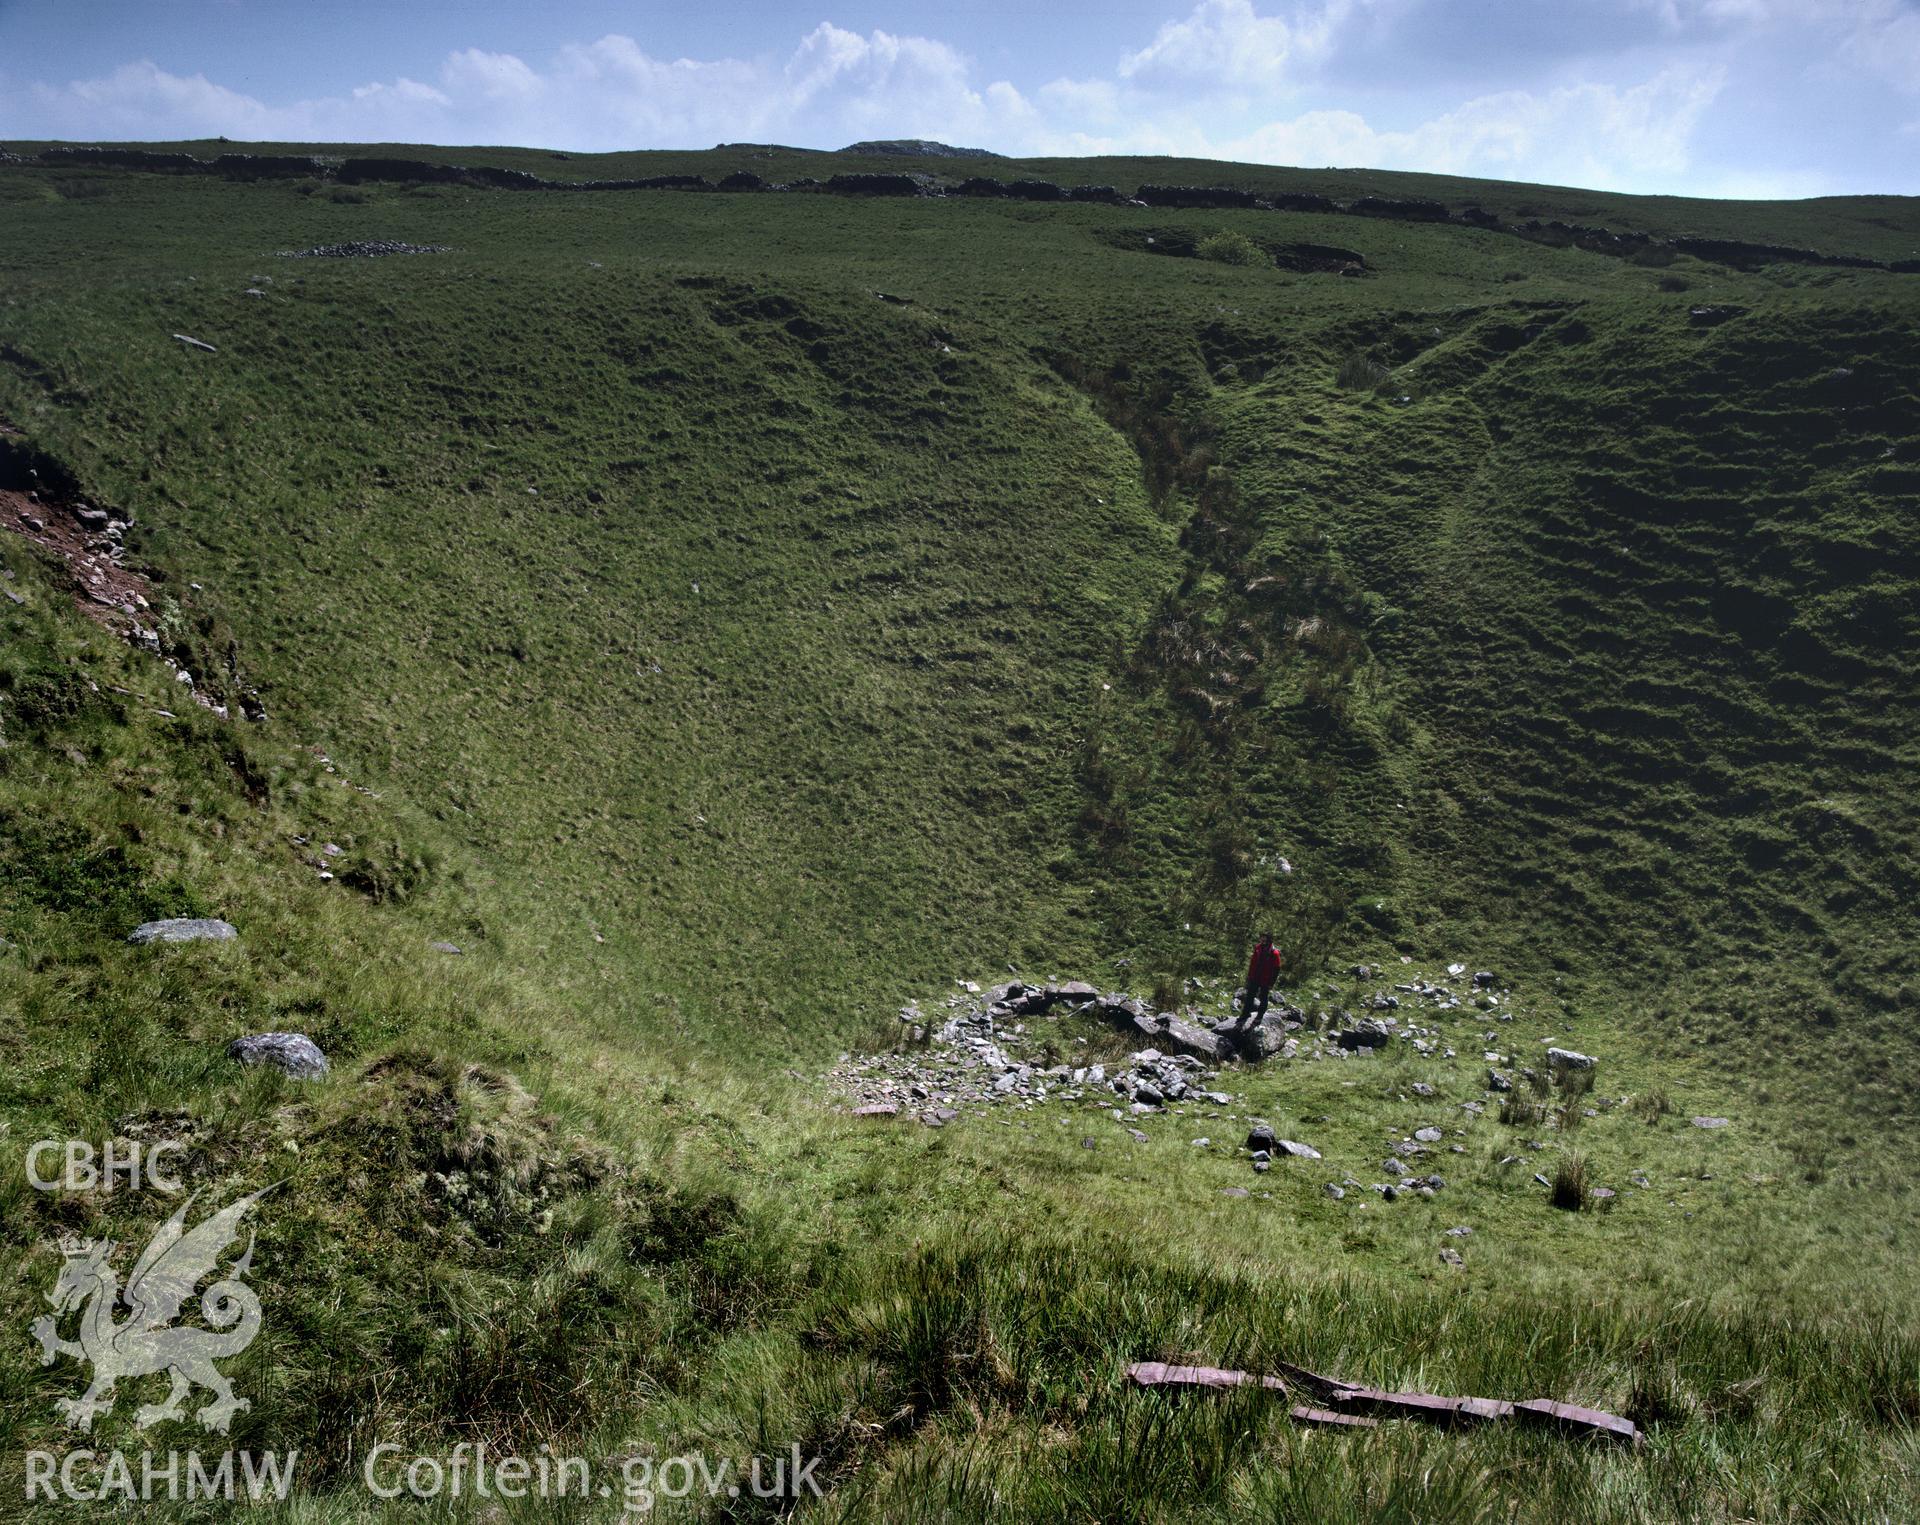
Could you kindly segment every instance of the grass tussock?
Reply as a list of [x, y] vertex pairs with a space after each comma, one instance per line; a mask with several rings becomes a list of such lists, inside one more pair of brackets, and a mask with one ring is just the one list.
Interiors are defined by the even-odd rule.
[[1344, 390], [1370, 392], [1383, 387], [1391, 377], [1391, 369], [1373, 357], [1358, 353], [1347, 356], [1340, 364], [1335, 375], [1335, 385]]
[[1566, 1211], [1582, 1211], [1591, 1205], [1590, 1191], [1589, 1164], [1587, 1156], [1578, 1150], [1570, 1150], [1557, 1159], [1550, 1179], [1549, 1200], [1554, 1207]]

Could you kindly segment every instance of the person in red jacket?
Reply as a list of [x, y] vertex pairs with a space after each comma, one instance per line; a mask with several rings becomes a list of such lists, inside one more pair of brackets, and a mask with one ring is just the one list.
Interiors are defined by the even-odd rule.
[[1270, 934], [1263, 934], [1252, 954], [1247, 971], [1240, 1022], [1257, 1021], [1264, 1016], [1268, 1008], [1271, 988], [1281, 968], [1282, 958], [1274, 946]]

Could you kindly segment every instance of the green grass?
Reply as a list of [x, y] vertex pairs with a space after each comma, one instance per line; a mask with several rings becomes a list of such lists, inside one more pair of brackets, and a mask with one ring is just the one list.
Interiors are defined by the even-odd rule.
[[[1914, 1218], [1902, 1148], [1912, 1108], [1916, 543], [1919, 287], [1891, 273], [1640, 264], [1459, 228], [1267, 214], [799, 197], [539, 196], [369, 185], [340, 200], [312, 187], [8, 167], [0, 177], [0, 416], [137, 521], [181, 640], [214, 671], [231, 648], [271, 718], [229, 726], [180, 700], [166, 670], [88, 624], [14, 536], [0, 629], [0, 1075], [5, 1450], [63, 1443], [51, 1408], [76, 1371], [35, 1367], [26, 1335], [65, 1231], [145, 1242], [159, 1200], [32, 1193], [18, 1163], [33, 1138], [183, 1131], [196, 1181], [222, 1196], [288, 1178], [260, 1219], [266, 1334], [236, 1365], [246, 1444], [302, 1447], [309, 1495], [289, 1518], [373, 1516], [352, 1468], [373, 1442], [773, 1454], [797, 1439], [830, 1460], [821, 1518], [1895, 1519], [1917, 1503]], [[817, 1076], [839, 1050], [882, 1042], [896, 1008], [1013, 965], [1138, 989], [1237, 974], [1251, 930], [1279, 932], [1298, 999], [1320, 1013], [1458, 960], [1501, 971], [1516, 1014], [1412, 1012], [1459, 1055], [1320, 1061], [1231, 1076], [1236, 1105], [1153, 1120], [1140, 1146], [1103, 1111], [1054, 1105], [931, 1129], [848, 1120]], [[1259, 1403], [1172, 1402], [1123, 1390], [1127, 1360], [1179, 1357], [1617, 1407], [1650, 1431], [1638, 1457], [1506, 1434], [1303, 1435]], [[1401, 177], [1087, 160], [1028, 168], [1066, 181], [1227, 183], [1437, 197], [1508, 211], [1910, 258], [1910, 204], [1691, 205]], [[489, 149], [471, 159], [569, 175], [886, 168], [753, 152], [576, 160]], [[1601, 1056], [1593, 1093], [1551, 1090], [1502, 1123], [1480, 1051], [1531, 1056], [1550, 1040]], [[312, 1032], [336, 1070], [311, 1088], [234, 1072], [224, 1041], [270, 1027]], [[1155, 255], [1217, 237], [1351, 249], [1365, 277]], [[1426, 1123], [1444, 1128], [1437, 1199], [1375, 1197], [1390, 1145]], [[234, 920], [238, 944], [142, 951], [120, 941], [137, 919], [200, 912]], [[1257, 1178], [1227, 1154], [1253, 1116], [1324, 1152]], [[435, 257], [288, 261], [274, 251], [375, 236], [451, 246]], [[1615, 1199], [1560, 1213], [1540, 1185], [1577, 1156]]]

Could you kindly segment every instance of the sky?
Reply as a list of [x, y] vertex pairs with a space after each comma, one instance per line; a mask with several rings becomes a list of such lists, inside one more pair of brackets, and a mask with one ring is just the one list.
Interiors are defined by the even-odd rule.
[[830, 149], [871, 137], [925, 137], [1020, 156], [1163, 154], [1277, 164], [1408, 169], [1641, 192], [1739, 198], [1920, 191], [1920, 0], [1105, 0], [982, 0], [960, 7], [896, 0], [763, 0], [745, 5], [576, 0], [0, 0], [0, 138], [117, 141], [225, 137], [250, 140], [526, 145], [587, 152], [761, 141]]

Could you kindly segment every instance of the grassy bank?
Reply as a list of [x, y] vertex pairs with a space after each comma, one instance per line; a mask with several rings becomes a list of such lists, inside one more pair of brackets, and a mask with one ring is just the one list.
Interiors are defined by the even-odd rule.
[[[302, 1449], [301, 1518], [378, 1517], [355, 1472], [372, 1444], [748, 1458], [802, 1444], [832, 1486], [803, 1512], [822, 1518], [1900, 1519], [1916, 1505], [1913, 1211], [1902, 1150], [1911, 1089], [1916, 371], [1914, 279], [1883, 272], [1640, 264], [1467, 229], [1288, 214], [763, 196], [534, 197], [436, 187], [262, 185], [3, 167], [0, 419], [118, 510], [170, 638], [258, 687], [268, 719], [224, 722], [74, 605], [64, 574], [9, 533], [0, 632], [0, 1178], [12, 1353], [0, 1365], [5, 1451], [71, 1445], [52, 1406], [81, 1380], [26, 1339], [69, 1235], [112, 1236], [133, 1256], [169, 1208], [159, 1193], [36, 1193], [23, 1162], [35, 1138], [178, 1140], [208, 1202], [282, 1182], [258, 1209], [263, 1335], [235, 1362], [235, 1445]], [[852, 1120], [821, 1074], [837, 1052], [892, 1045], [897, 1007], [1015, 967], [1178, 999], [1187, 977], [1231, 980], [1257, 924], [1281, 932], [1293, 996], [1320, 1015], [1459, 962], [1498, 969], [1512, 1012], [1422, 1012], [1436, 1051], [1227, 1071], [1231, 1101], [1137, 1119], [1062, 1099], [949, 1123]], [[1355, 1380], [1611, 1406], [1647, 1429], [1638, 1455], [1506, 1432], [1303, 1434], [1262, 1401], [1170, 1401], [1124, 1388], [1127, 1361], [1299, 1362]], [[1530, 1056], [1551, 1040], [1600, 1056], [1591, 1097], [1489, 1095], [1483, 1048]], [[1357, 277], [1169, 255], [1225, 230], [1272, 241], [1275, 225], [1363, 261]], [[239, 1070], [223, 1056], [233, 1035], [307, 1031], [334, 1063], [314, 1085]], [[1843, 247], [1850, 213], [1726, 206], [1716, 233]], [[1439, 1126], [1437, 1199], [1372, 1193], [1394, 1140]], [[187, 913], [231, 919], [233, 944], [131, 948], [133, 923]], [[1256, 1177], [1232, 1151], [1257, 1116], [1322, 1152]], [[363, 237], [448, 245], [437, 255], [291, 260], [276, 253]], [[1578, 1158], [1612, 1206], [1563, 1213], [1537, 1184]], [[141, 1447], [127, 1395], [96, 1440]], [[750, 1499], [660, 1509], [745, 1519]], [[1490, 207], [1547, 194], [1482, 186]]]

